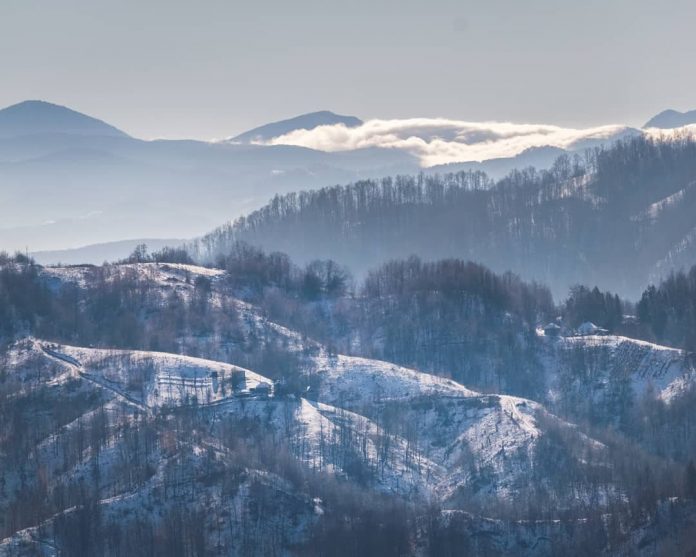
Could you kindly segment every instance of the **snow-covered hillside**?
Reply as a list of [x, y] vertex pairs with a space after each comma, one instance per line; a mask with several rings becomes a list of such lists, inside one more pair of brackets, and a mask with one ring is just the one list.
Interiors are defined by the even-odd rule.
[[658, 397], [667, 402], [671, 401], [696, 381], [696, 366], [692, 356], [681, 350], [630, 338], [610, 335], [602, 336], [586, 336], [564, 337], [546, 339], [542, 346], [541, 360], [544, 365], [548, 391], [548, 401], [551, 407], [572, 415], [587, 415], [591, 412], [608, 414], [606, 418], [618, 416], [617, 406], [621, 404], [634, 404], [647, 396]]
[[[308, 360], [312, 373], [319, 377], [318, 392], [309, 395], [321, 402], [292, 398], [276, 398], [254, 392], [259, 384], [271, 385], [271, 380], [253, 372], [228, 364], [176, 355], [138, 351], [102, 350], [53, 345], [36, 341], [45, 355], [70, 367], [83, 378], [113, 393], [134, 407], [150, 412], [182, 405], [202, 408], [213, 407], [218, 411], [249, 419], [263, 419], [274, 431], [298, 433], [297, 456], [313, 467], [341, 470], [339, 463], [325, 456], [326, 446], [339, 440], [342, 446], [347, 438], [362, 447], [359, 456], [378, 473], [380, 483], [390, 490], [436, 494], [446, 500], [467, 489], [478, 497], [512, 497], [525, 489], [537, 459], [536, 448], [538, 440], [544, 436], [544, 427], [537, 427], [537, 416], [542, 415], [570, 432], [570, 427], [550, 415], [537, 403], [516, 397], [477, 393], [453, 381], [376, 360], [341, 356], [329, 357], [323, 352]], [[586, 451], [601, 451], [601, 444], [577, 437]], [[382, 444], [389, 447], [387, 453], [380, 452]]]
[[[143, 496], [114, 487], [120, 483], [123, 434], [116, 434], [137, 420], [171, 421], [178, 407], [204, 415], [208, 430], [192, 450], [194, 456], [206, 451], [224, 451], [220, 440], [230, 423], [257, 424], [269, 439], [284, 440], [296, 459], [312, 469], [348, 477], [361, 477], [375, 488], [412, 497], [437, 498], [445, 502], [466, 491], [482, 499], [509, 498], [524, 490], [534, 468], [536, 442], [546, 434], [535, 418], [543, 409], [536, 403], [508, 396], [480, 395], [452, 381], [376, 361], [344, 357], [319, 357], [321, 382], [317, 401], [258, 390], [258, 385], [271, 385], [270, 379], [236, 366], [197, 358], [153, 352], [94, 349], [61, 345], [30, 338], [11, 347], [7, 357], [9, 377], [18, 385], [15, 397], [38, 389], [50, 400], [58, 400], [66, 390], [83, 393], [90, 401], [83, 412], [37, 441], [36, 461], [51, 470], [50, 477], [79, 479], [97, 466], [105, 480], [102, 496], [108, 506], [121, 506], [129, 499], [147, 498], [159, 471], [149, 480]], [[105, 412], [114, 441], [98, 450], [86, 447], [78, 459], [61, 456], [61, 449], [84, 423], [91, 423]], [[148, 456], [155, 471], [163, 465], [164, 453], [161, 447]], [[369, 413], [366, 417], [353, 409]]]
[[342, 356], [331, 358], [323, 356], [315, 359], [318, 374], [322, 381], [319, 393], [320, 399], [335, 405], [361, 412], [378, 422], [388, 431], [406, 439], [421, 458], [436, 463], [445, 473], [440, 479], [431, 481], [434, 491], [445, 501], [465, 491], [471, 497], [488, 497], [513, 498], [525, 490], [534, 467], [540, 466], [537, 446], [549, 426], [562, 429], [578, 443], [582, 451], [601, 458], [602, 444], [578, 434], [573, 427], [550, 414], [539, 403], [518, 397], [477, 393], [453, 381], [380, 361]]
[[[321, 396], [328, 402], [346, 404], [356, 409], [384, 399], [401, 398], [418, 394], [460, 395], [467, 390], [453, 381], [373, 360], [340, 355], [332, 356], [318, 343], [269, 319], [256, 307], [239, 299], [225, 280], [225, 271], [193, 265], [147, 263], [111, 266], [107, 281], [130, 279], [147, 281], [148, 297], [142, 301], [147, 307], [165, 304], [174, 295], [188, 301], [195, 296], [197, 283], [204, 281], [210, 285], [207, 300], [213, 314], [235, 314], [238, 328], [236, 343], [261, 342], [278, 346], [283, 352], [308, 355], [303, 365], [323, 378]], [[631, 396], [637, 399], [651, 391], [668, 401], [696, 379], [695, 361], [684, 351], [626, 337], [590, 335], [540, 339], [538, 359], [542, 367], [548, 395], [541, 401], [553, 406], [573, 393], [582, 399], [602, 397], [619, 383], [630, 388]], [[94, 285], [101, 270], [91, 266], [47, 267], [42, 272], [48, 282], [57, 288], [62, 284], [75, 284], [82, 288]], [[212, 331], [203, 336], [197, 335], [192, 341], [201, 355], [214, 360], [230, 359], [229, 342]], [[481, 361], [481, 375], [491, 374], [490, 365]]]
[[[222, 548], [244, 555], [251, 523], [276, 539], [271, 546], [300, 544], [315, 537], [324, 515], [341, 506], [326, 501], [327, 493], [351, 502], [393, 497], [412, 505], [432, 505], [438, 527], [485, 533], [494, 553], [546, 554], [572, 531], [589, 527], [582, 521], [590, 508], [610, 513], [637, 481], [645, 481], [616, 450], [620, 441], [585, 424], [612, 424], [633, 418], [631, 412], [645, 396], [679, 410], [695, 375], [692, 361], [683, 351], [619, 336], [543, 337], [525, 341], [541, 363], [538, 380], [545, 387], [536, 401], [502, 392], [480, 392], [454, 380], [377, 359], [344, 355], [268, 318], [263, 309], [240, 299], [225, 271], [190, 265], [148, 263], [95, 267], [88, 266], [41, 268], [38, 279], [62, 296], [78, 290], [88, 311], [105, 311], [88, 305], [121, 289], [136, 318], [125, 324], [141, 327], [154, 345], [158, 329], [178, 320], [167, 349], [119, 349], [76, 345], [26, 336], [1, 352], [0, 401], [14, 426], [2, 430], [13, 437], [16, 454], [0, 456], [7, 465], [0, 475], [0, 510], [10, 517], [0, 554], [58, 554], [53, 542], [66, 537], [60, 526], [88, 520], [78, 513], [95, 508], [102, 520], [130, 528], [149, 515], [160, 517], [159, 529], [187, 523], [202, 524]], [[639, 474], [658, 457], [647, 444], [630, 449]], [[44, 501], [39, 520], [23, 518], [24, 501]], [[182, 516], [181, 500], [203, 514]], [[531, 515], [539, 522], [514, 522], [504, 517]], [[122, 320], [118, 297], [110, 318]], [[540, 500], [550, 512], [530, 511]], [[116, 340], [127, 345], [128, 336]]]

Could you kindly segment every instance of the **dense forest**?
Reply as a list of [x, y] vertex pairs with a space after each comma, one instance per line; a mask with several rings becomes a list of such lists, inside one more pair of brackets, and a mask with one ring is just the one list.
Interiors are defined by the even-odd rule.
[[696, 142], [687, 136], [669, 141], [656, 141], [641, 137], [619, 142], [611, 147], [587, 152], [585, 157], [562, 155], [549, 170], [519, 169], [495, 183], [480, 173], [470, 172], [442, 175], [400, 176], [278, 196], [261, 209], [203, 237], [191, 247], [198, 259], [212, 261], [238, 240], [288, 254], [298, 262], [331, 258], [349, 267], [359, 276], [387, 260], [415, 255], [432, 260], [453, 257], [479, 262], [498, 272], [513, 271], [524, 278], [547, 284], [558, 298], [565, 296], [570, 287], [577, 284], [597, 285], [625, 297], [637, 298], [646, 286], [693, 262], [694, 238], [693, 215], [696, 210]]

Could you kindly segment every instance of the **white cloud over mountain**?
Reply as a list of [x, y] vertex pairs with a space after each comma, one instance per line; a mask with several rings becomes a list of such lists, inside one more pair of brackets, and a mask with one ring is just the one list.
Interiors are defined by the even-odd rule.
[[632, 130], [624, 125], [608, 125], [583, 129], [567, 128], [552, 125], [520, 124], [500, 122], [471, 122], [441, 118], [373, 119], [353, 128], [340, 124], [319, 126], [310, 130], [299, 129], [264, 142], [266, 144], [300, 146], [329, 152], [344, 151], [373, 147], [402, 149], [418, 157], [424, 167], [456, 162], [479, 161], [504, 157], [512, 157], [532, 147], [552, 146], [566, 149], [585, 141], [600, 141], [614, 138]]

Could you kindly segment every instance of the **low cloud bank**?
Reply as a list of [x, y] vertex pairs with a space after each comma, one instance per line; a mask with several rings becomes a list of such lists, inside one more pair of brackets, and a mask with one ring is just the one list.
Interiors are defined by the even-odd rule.
[[402, 149], [416, 156], [424, 167], [456, 162], [479, 161], [517, 155], [529, 148], [551, 146], [567, 149], [584, 142], [610, 140], [635, 130], [622, 125], [608, 125], [583, 129], [567, 128], [550, 125], [520, 124], [495, 122], [470, 122], [438, 118], [413, 118], [391, 120], [373, 119], [360, 126], [349, 128], [342, 124], [320, 126], [311, 130], [296, 130], [266, 142], [273, 145], [293, 145], [331, 152], [373, 147]]

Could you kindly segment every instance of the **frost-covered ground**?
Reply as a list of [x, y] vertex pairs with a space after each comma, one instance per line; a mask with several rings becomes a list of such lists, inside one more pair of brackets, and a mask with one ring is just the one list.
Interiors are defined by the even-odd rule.
[[[552, 415], [536, 402], [518, 397], [477, 393], [453, 381], [380, 361], [342, 356], [330, 357], [323, 355], [316, 358], [317, 370], [322, 380], [319, 396], [320, 400], [364, 414], [380, 424], [386, 431], [399, 435], [420, 458], [435, 463], [443, 472], [429, 481], [433, 491], [444, 502], [463, 491], [476, 498], [494, 497], [510, 500], [529, 487], [529, 480], [535, 467], [540, 466], [536, 447], [545, 434], [546, 423], [562, 429], [575, 440], [583, 454], [601, 455], [603, 446], [579, 433], [570, 425]], [[545, 417], [542, 424], [537, 423], [540, 416]]]
[[312, 360], [322, 380], [320, 399], [336, 404], [357, 408], [380, 402], [406, 400], [421, 396], [452, 396], [461, 397], [476, 396], [476, 393], [451, 380], [420, 372], [383, 361], [338, 355], [332, 357], [324, 353]]
[[545, 339], [542, 361], [545, 367], [551, 401], [557, 398], [565, 391], [574, 390], [580, 395], [596, 400], [606, 396], [615, 386], [621, 385], [629, 389], [632, 397], [641, 398], [650, 392], [666, 401], [670, 400], [696, 379], [696, 370], [693, 359], [684, 351], [652, 343], [620, 336], [607, 335], [603, 336], [582, 336]]

